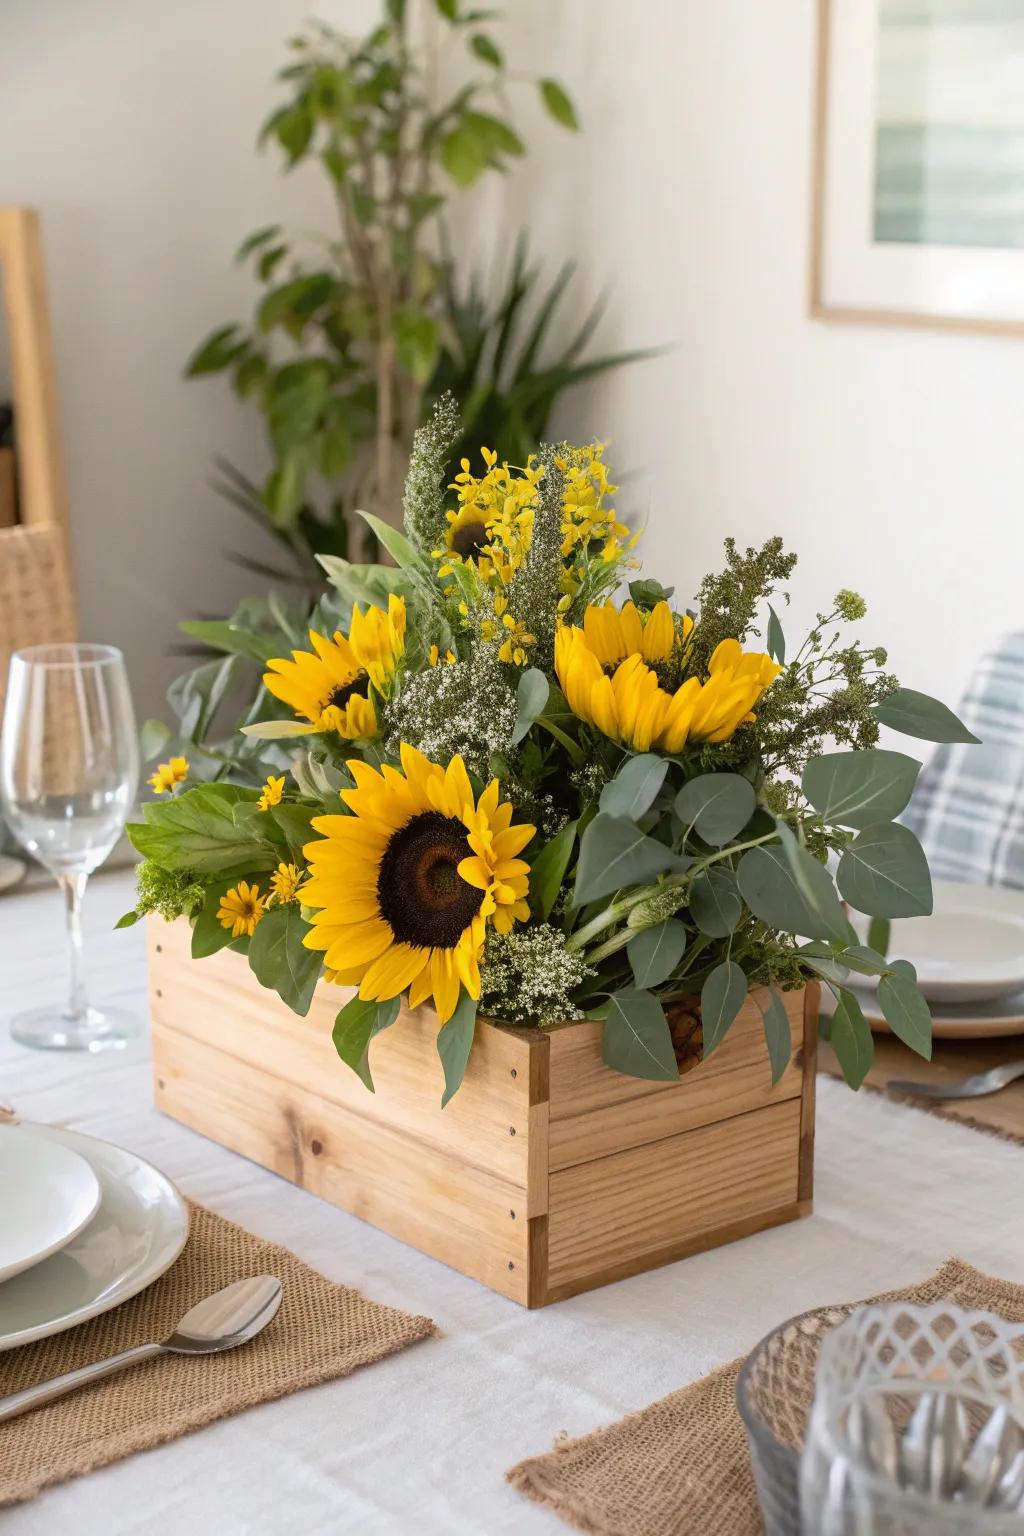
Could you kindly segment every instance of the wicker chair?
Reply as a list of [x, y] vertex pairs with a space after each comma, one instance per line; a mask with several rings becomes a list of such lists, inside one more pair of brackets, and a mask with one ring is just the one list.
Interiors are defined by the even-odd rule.
[[3, 290], [16, 415], [19, 523], [0, 530], [0, 702], [2, 706], [11, 652], [27, 645], [72, 640], [76, 637], [76, 614], [68, 532], [67, 495], [58, 427], [55, 370], [37, 213], [26, 208], [0, 208], [0, 285]]

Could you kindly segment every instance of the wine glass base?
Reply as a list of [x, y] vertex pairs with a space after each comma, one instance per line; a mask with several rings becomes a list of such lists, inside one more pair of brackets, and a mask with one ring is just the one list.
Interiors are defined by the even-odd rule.
[[88, 1007], [80, 1013], [72, 1014], [52, 1005], [35, 1008], [18, 1013], [11, 1020], [10, 1031], [12, 1038], [24, 1045], [37, 1049], [99, 1051], [122, 1048], [140, 1035], [140, 1020], [130, 1011], [114, 1007]]

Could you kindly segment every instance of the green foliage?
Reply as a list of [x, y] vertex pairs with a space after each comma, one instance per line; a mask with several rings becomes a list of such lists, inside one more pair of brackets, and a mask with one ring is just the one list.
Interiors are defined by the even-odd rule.
[[853, 992], [841, 988], [835, 1010], [830, 1021], [829, 1042], [838, 1060], [846, 1081], [851, 1088], [859, 1089], [870, 1068], [874, 1055], [874, 1039], [859, 1002]]
[[369, 1091], [375, 1091], [369, 1065], [368, 1050], [374, 1036], [393, 1024], [399, 1013], [399, 998], [382, 1003], [360, 999], [357, 993], [338, 1013], [332, 1034], [333, 1042], [340, 1058], [355, 1071]]
[[320, 975], [322, 955], [305, 947], [302, 941], [309, 928], [296, 904], [291, 902], [268, 910], [257, 925], [250, 944], [249, 959], [250, 967], [261, 984], [277, 992], [288, 1007], [302, 1017], [308, 1013], [315, 987]]
[[945, 704], [927, 695], [910, 689], [898, 688], [890, 693], [873, 711], [880, 723], [903, 734], [933, 742], [977, 744], [979, 739], [971, 733]]
[[149, 802], [143, 805], [143, 823], [129, 824], [126, 829], [133, 846], [148, 860], [168, 871], [203, 876], [241, 874], [270, 869], [279, 861], [273, 845], [257, 843], [234, 822], [233, 811], [238, 802], [255, 800], [255, 792], [221, 782], [197, 786], [165, 802]]
[[453, 1014], [440, 1029], [437, 1038], [437, 1048], [445, 1076], [445, 1087], [441, 1102], [442, 1110], [461, 1085], [474, 1039], [478, 1002], [463, 989]]
[[679, 1073], [669, 1027], [660, 1002], [648, 991], [627, 987], [617, 991], [609, 998], [603, 1033], [602, 1053], [605, 1064], [628, 1075], [656, 1081], [677, 1081]]
[[[484, 13], [460, 12], [454, 3], [437, 6], [442, 28], [465, 47], [465, 77], [449, 95], [438, 98], [424, 51], [413, 40], [401, 0], [386, 0], [381, 19], [363, 38], [349, 38], [318, 22], [290, 41], [288, 62], [277, 74], [284, 98], [261, 125], [259, 145], [277, 150], [287, 172], [307, 163], [319, 169], [341, 228], [322, 238], [267, 223], [241, 241], [235, 260], [249, 267], [259, 289], [251, 324], [221, 324], [194, 349], [185, 370], [190, 378], [226, 374], [237, 396], [255, 405], [264, 419], [274, 462], [261, 486], [222, 463], [219, 487], [233, 504], [268, 528], [289, 554], [283, 577], [313, 590], [320, 578], [315, 555], [350, 556], [346, 522], [358, 505], [392, 519], [400, 480], [415, 430], [436, 398], [454, 383], [468, 400], [479, 386], [510, 392], [503, 418], [535, 449], [555, 397], [570, 384], [616, 364], [614, 358], [581, 362], [579, 337], [554, 364], [542, 367], [536, 354], [566, 276], [542, 307], [519, 363], [499, 386], [523, 273], [512, 277], [514, 303], [486, 310], [456, 296], [452, 260], [438, 253], [437, 231], [459, 190], [523, 157], [527, 148], [509, 118], [509, 94], [523, 79], [508, 72], [500, 45], [477, 25]], [[565, 129], [579, 129], [575, 108], [557, 80], [536, 82], [549, 116]], [[488, 408], [481, 398], [475, 406], [477, 428], [483, 427]], [[327, 505], [316, 487], [330, 486]]]

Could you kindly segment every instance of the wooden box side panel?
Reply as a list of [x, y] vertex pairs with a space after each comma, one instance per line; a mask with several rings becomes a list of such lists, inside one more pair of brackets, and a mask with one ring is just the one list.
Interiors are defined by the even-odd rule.
[[553, 1172], [550, 1179], [548, 1227], [548, 1300], [553, 1300], [754, 1232], [805, 1213], [799, 1201], [799, 1158], [801, 1101], [792, 1098], [765, 1108]]
[[153, 1036], [156, 1106], [186, 1125], [522, 1304], [530, 1303], [531, 1232], [547, 1219], [528, 1220], [525, 1189], [277, 1076], [154, 1020]]
[[226, 949], [201, 960], [191, 959], [191, 930], [184, 919], [172, 924], [149, 919], [150, 1002], [155, 1023], [256, 1068], [300, 1093], [311, 1088], [323, 1099], [524, 1188], [531, 1186], [531, 1216], [546, 1210], [547, 1141], [546, 1037], [538, 1031], [509, 1032], [482, 1022], [461, 1089], [443, 1110], [439, 1107], [445, 1080], [436, 1047], [437, 1019], [430, 1009], [402, 1010], [397, 1023], [374, 1040], [369, 1057], [376, 1091], [371, 1093], [337, 1055], [332, 1040], [333, 1020], [352, 992], [322, 981], [306, 1018], [300, 1018], [252, 975], [244, 956]]
[[782, 994], [791, 1032], [791, 1060], [779, 1081], [773, 1088], [761, 1012], [754, 996], [749, 999], [716, 1052], [676, 1083], [656, 1083], [622, 1076], [606, 1066], [601, 1057], [601, 1021], [583, 1021], [552, 1030], [550, 1064], [550, 1160], [551, 1172], [798, 1097], [806, 1082], [804, 1051], [804, 991]]

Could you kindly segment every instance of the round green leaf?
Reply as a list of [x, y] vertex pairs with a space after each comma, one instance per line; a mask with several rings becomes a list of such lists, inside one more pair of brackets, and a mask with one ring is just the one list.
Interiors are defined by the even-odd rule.
[[830, 1022], [829, 1042], [838, 1060], [846, 1081], [852, 1089], [859, 1089], [872, 1063], [874, 1055], [874, 1042], [872, 1034], [856, 996], [846, 989], [841, 989], [838, 1002]]
[[747, 998], [748, 986], [746, 975], [735, 962], [726, 961], [715, 968], [706, 979], [701, 994], [701, 1012], [703, 1032], [703, 1060], [707, 1059], [721, 1042], [734, 1021]]
[[710, 937], [725, 937], [734, 930], [742, 914], [743, 904], [734, 875], [730, 871], [713, 866], [695, 876], [690, 893], [690, 914], [699, 929]]
[[737, 871], [737, 881], [741, 895], [753, 914], [777, 931], [808, 938], [847, 941], [849, 929], [827, 869], [800, 847], [790, 855], [782, 846], [771, 845], [748, 850], [741, 859]]
[[683, 786], [675, 798], [675, 813], [686, 827], [692, 826], [703, 840], [713, 846], [720, 847], [731, 841], [749, 821], [755, 810], [757, 796], [748, 780], [737, 774], [721, 773], [700, 775]]
[[636, 989], [622, 989], [609, 997], [602, 1039], [602, 1055], [606, 1065], [629, 1076], [658, 1081], [678, 1081], [679, 1074], [669, 1026], [659, 1000], [649, 992]]
[[668, 770], [667, 760], [654, 754], [643, 754], [628, 759], [609, 783], [604, 786], [600, 798], [600, 810], [610, 815], [637, 820], [652, 806], [660, 791]]
[[573, 904], [580, 906], [625, 887], [648, 884], [661, 874], [685, 869], [690, 861], [676, 855], [662, 843], [645, 835], [630, 821], [599, 813], [586, 828], [581, 842]]
[[637, 933], [627, 944], [627, 953], [637, 986], [643, 990], [659, 986], [669, 978], [681, 959], [686, 947], [687, 933], [682, 923], [675, 919], [670, 918]]
[[915, 835], [907, 828], [895, 823], [883, 822], [863, 830], [841, 857], [837, 873], [837, 883], [842, 896], [857, 910], [876, 917], [897, 918], [930, 915], [932, 908], [931, 880], [926, 857]]
[[894, 1034], [924, 1059], [930, 1060], [932, 1053], [932, 1021], [928, 1005], [912, 977], [898, 971], [882, 976], [878, 986], [878, 1001], [884, 1017]]
[[827, 822], [860, 829], [898, 816], [907, 806], [916, 783], [921, 764], [905, 754], [879, 749], [824, 754], [811, 759], [803, 770], [802, 789], [808, 800]]

